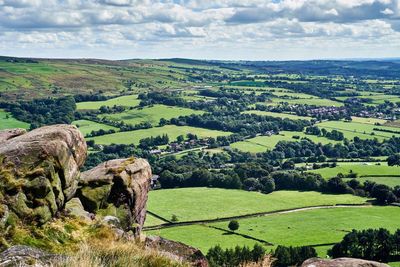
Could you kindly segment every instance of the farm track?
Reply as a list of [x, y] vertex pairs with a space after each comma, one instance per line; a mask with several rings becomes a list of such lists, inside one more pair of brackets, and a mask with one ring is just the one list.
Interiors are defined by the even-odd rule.
[[[180, 222], [172, 222], [150, 211], [146, 211], [150, 214], [161, 220], [165, 221], [165, 223], [159, 225], [143, 227], [143, 230], [157, 230], [167, 228], [182, 226], [195, 225], [199, 225], [218, 222], [223, 222], [237, 219], [241, 219], [267, 216], [279, 214], [284, 214], [302, 211], [312, 210], [319, 209], [345, 208], [349, 208], [356, 207], [354, 208], [367, 207], [372, 207], [372, 204], [339, 204], [335, 205], [325, 205], [304, 207], [300, 208], [279, 210], [274, 211], [254, 213], [236, 216], [220, 218], [201, 220], [188, 221]], [[270, 242], [264, 241], [268, 243]]]

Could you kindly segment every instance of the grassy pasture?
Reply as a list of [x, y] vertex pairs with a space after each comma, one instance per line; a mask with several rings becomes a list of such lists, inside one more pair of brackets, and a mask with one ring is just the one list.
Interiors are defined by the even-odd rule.
[[115, 129], [117, 132], [118, 128], [104, 124], [103, 124], [88, 120], [77, 120], [73, 122], [72, 123], [72, 124], [77, 126], [82, 133], [82, 134], [86, 135], [92, 132], [93, 131], [97, 131], [101, 129], [106, 130]]
[[325, 144], [332, 143], [338, 143], [339, 141], [330, 140], [326, 138], [313, 135], [308, 135], [303, 132], [289, 131], [281, 131], [279, 135], [265, 136], [259, 136], [242, 141], [231, 144], [230, 147], [238, 149], [247, 152], [255, 153], [264, 152], [269, 149], [273, 149], [279, 141], [299, 141], [302, 139], [296, 139], [292, 136], [298, 136], [301, 138], [307, 138], [313, 141], [313, 142]]
[[14, 118], [11, 114], [11, 113], [5, 111], [1, 109], [0, 110], [0, 130], [8, 129], [13, 128], [21, 128], [28, 129], [30, 126], [30, 124], [18, 120]]
[[[360, 177], [356, 179], [362, 183], [362, 184], [366, 181], [376, 182], [376, 183], [380, 184], [384, 184], [388, 186], [394, 188], [392, 187], [399, 186], [400, 184], [400, 175], [397, 177]], [[351, 180], [350, 178], [346, 178], [343, 180], [348, 181], [346, 180]]]
[[376, 123], [381, 124], [385, 124], [387, 121], [383, 119], [371, 118], [358, 117], [352, 116], [352, 122], [360, 123], [369, 124], [375, 125]]
[[[243, 219], [239, 219], [240, 226], [236, 233], [248, 235], [274, 244], [274, 246], [266, 246], [267, 251], [279, 245], [294, 246], [314, 245], [339, 242], [347, 232], [356, 229], [378, 228], [383, 227], [393, 231], [398, 228], [398, 221], [400, 218], [399, 207], [350, 207], [346, 208], [322, 209], [303, 211], [283, 214], [279, 214]], [[208, 225], [190, 225], [163, 229], [159, 230], [147, 231], [146, 234], [159, 235], [166, 238], [191, 245], [200, 249], [206, 254], [209, 248], [218, 244], [225, 248], [231, 248], [237, 245], [241, 245], [253, 246], [257, 241], [245, 238], [238, 235], [228, 234], [223, 231], [207, 227]], [[317, 246], [316, 249], [320, 257], [324, 257], [331, 245]], [[228, 230], [227, 222], [209, 224], [209, 225]]]
[[234, 190], [211, 188], [182, 188], [180, 189], [167, 189], [151, 191], [149, 194], [148, 205], [148, 210], [164, 218], [169, 219], [174, 214], [178, 217], [179, 221], [187, 221], [211, 219], [241, 215], [262, 212], [267, 212], [286, 209], [290, 209], [310, 206], [344, 204], [360, 204], [365, 203], [366, 199], [351, 195], [332, 195], [315, 192], [282, 191], [278, 191], [268, 194], [264, 194], [257, 192], [249, 192], [241, 190]]
[[303, 116], [299, 116], [294, 114], [282, 113], [273, 112], [265, 111], [253, 110], [249, 110], [242, 113], [250, 114], [254, 114], [264, 116], [269, 116], [273, 117], [286, 118], [294, 120], [311, 120], [312, 118], [313, 117]]
[[[370, 99], [373, 101], [369, 104], [376, 105], [382, 104], [386, 101], [388, 101], [394, 103], [400, 102], [400, 97], [396, 95], [383, 94], [383, 93], [365, 92], [360, 96], [355, 97], [357, 98]], [[348, 96], [344, 96], [342, 97], [337, 97], [338, 100], [342, 100], [343, 101], [349, 98]]]
[[105, 144], [105, 145], [113, 143], [116, 144], [138, 144], [141, 139], [153, 136], [154, 137], [159, 135], [168, 134], [170, 141], [175, 140], [180, 134], [185, 136], [189, 133], [195, 134], [199, 137], [213, 137], [230, 135], [232, 133], [227, 132], [212, 130], [207, 129], [187, 126], [166, 125], [162, 127], [156, 127], [148, 129], [135, 130], [135, 131], [122, 132], [89, 138], [89, 140], [95, 140], [96, 144]]
[[210, 248], [218, 244], [224, 248], [231, 248], [237, 246], [235, 245], [252, 247], [257, 242], [253, 240], [249, 239], [236, 235], [228, 234], [223, 231], [216, 229], [211, 228], [206, 225], [192, 225], [188, 226], [184, 226], [169, 228], [158, 230], [146, 231], [145, 234], [148, 235], [154, 235], [161, 236], [168, 239], [178, 241], [199, 248], [205, 255]]
[[125, 123], [134, 125], [140, 123], [145, 122], [149, 122], [153, 125], [158, 124], [161, 118], [167, 119], [194, 114], [202, 114], [205, 112], [186, 108], [177, 107], [162, 105], [155, 105], [150, 107], [146, 107], [142, 109], [134, 109], [125, 111], [125, 112], [108, 115], [99, 115], [111, 120], [120, 121], [124, 121]]
[[388, 176], [399, 176], [398, 179], [400, 180], [400, 166], [387, 166], [387, 163], [381, 163], [381, 165], [376, 165], [373, 163], [338, 163], [338, 166], [331, 168], [323, 168], [310, 171], [312, 172], [321, 174], [325, 178], [330, 178], [335, 176], [339, 173], [346, 174], [350, 172], [357, 173], [359, 177], [362, 176], [383, 176], [381, 177]]
[[145, 226], [149, 226], [158, 225], [166, 222], [148, 213], [146, 215], [146, 219], [144, 225]]
[[96, 110], [100, 108], [102, 106], [106, 106], [111, 107], [115, 105], [120, 106], [131, 107], [135, 107], [139, 105], [140, 101], [137, 97], [137, 95], [128, 95], [126, 96], [122, 96], [114, 98], [109, 99], [104, 101], [97, 101], [81, 102], [77, 103], [77, 109], [80, 110]]
[[[400, 134], [385, 132], [373, 130], [375, 128], [397, 131], [399, 129], [392, 127], [379, 126], [365, 123], [354, 122], [336, 121], [327, 121], [321, 123], [315, 124], [321, 128], [325, 128], [330, 130], [335, 129], [343, 132], [346, 138], [351, 139], [357, 136], [361, 138], [367, 138], [372, 139], [376, 137], [378, 140], [387, 139], [393, 136], [400, 136]], [[374, 133], [374, 135], [371, 134]]]
[[[329, 209], [321, 209], [311, 210], [282, 214], [276, 214], [268, 216], [258, 217], [239, 220], [240, 227], [236, 232], [263, 239], [276, 245], [297, 246], [314, 245], [339, 242], [345, 234], [353, 229], [379, 228], [383, 227], [393, 231], [399, 227], [398, 222], [400, 219], [399, 207], [374, 207], [352, 207]], [[227, 229], [227, 222], [211, 224], [215, 226]]]

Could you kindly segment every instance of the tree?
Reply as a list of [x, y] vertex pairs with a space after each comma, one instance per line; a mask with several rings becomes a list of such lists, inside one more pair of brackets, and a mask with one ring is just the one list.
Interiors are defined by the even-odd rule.
[[178, 220], [178, 218], [174, 213], [171, 217], [171, 222], [177, 222]]
[[239, 225], [238, 221], [234, 220], [233, 220], [229, 222], [228, 227], [231, 231], [235, 231], [239, 229]]
[[184, 140], [184, 136], [183, 135], [179, 135], [176, 139], [178, 143], [182, 143]]
[[387, 159], [388, 165], [391, 166], [400, 166], [400, 154], [394, 154], [390, 156]]

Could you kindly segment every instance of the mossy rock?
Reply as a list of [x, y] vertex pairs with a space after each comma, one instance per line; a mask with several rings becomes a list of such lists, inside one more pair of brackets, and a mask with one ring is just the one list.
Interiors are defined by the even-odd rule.
[[106, 202], [111, 190], [112, 185], [111, 184], [107, 184], [105, 185], [93, 188], [89, 186], [86, 186], [79, 189], [77, 194], [83, 205], [86, 210], [90, 212], [95, 212], [100, 209], [106, 206]]

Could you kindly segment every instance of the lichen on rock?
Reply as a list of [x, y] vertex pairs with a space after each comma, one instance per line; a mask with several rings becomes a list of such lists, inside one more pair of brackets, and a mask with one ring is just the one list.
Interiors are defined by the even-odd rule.
[[146, 212], [147, 193], [150, 189], [151, 169], [147, 161], [142, 159], [127, 158], [129, 159], [118, 159], [105, 162], [88, 171], [82, 173], [77, 194], [81, 201], [87, 211], [115, 216], [120, 220], [123, 227], [127, 230], [132, 230], [136, 233], [139, 233], [145, 220]]
[[15, 130], [0, 131], [0, 153], [0, 192], [3, 196], [3, 203], [21, 219], [27, 222], [42, 224], [51, 219], [57, 212], [63, 208], [66, 200], [71, 199], [76, 190], [80, 174], [79, 170], [86, 158], [86, 143], [81, 133], [75, 126], [67, 125], [55, 125], [39, 128], [27, 133]]

